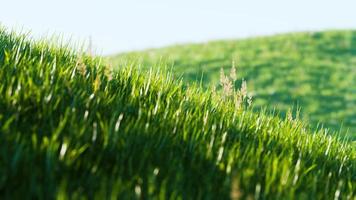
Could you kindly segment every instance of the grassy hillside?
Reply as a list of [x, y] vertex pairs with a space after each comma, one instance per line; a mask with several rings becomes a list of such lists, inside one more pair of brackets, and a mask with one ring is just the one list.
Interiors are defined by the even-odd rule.
[[143, 67], [151, 67], [161, 62], [173, 65], [173, 70], [177, 76], [182, 76], [185, 82], [203, 81], [204, 85], [217, 84], [219, 80], [219, 72], [221, 67], [227, 69], [231, 66], [231, 62], [235, 61], [238, 67], [238, 77], [247, 79], [249, 90], [253, 92], [255, 108], [268, 106], [272, 110], [275, 106], [284, 116], [289, 107], [301, 107], [301, 112], [303, 119], [308, 120], [314, 128], [320, 122], [332, 130], [338, 131], [342, 125], [344, 133], [349, 128], [349, 136], [355, 140], [356, 134], [356, 31], [330, 31], [330, 32], [304, 33], [290, 34], [233, 41], [220, 41], [198, 44], [173, 46], [160, 49], [156, 49], [113, 56], [109, 59], [116, 65], [124, 63], [126, 59], [139, 59]]
[[100, 58], [92, 58], [66, 48], [49, 45], [45, 42], [33, 42], [22, 36], [17, 36], [0, 29], [0, 199], [66, 199], [67, 197], [97, 199], [238, 199], [353, 199], [356, 185], [356, 152], [349, 143], [343, 143], [336, 138], [327, 136], [323, 131], [311, 133], [292, 115], [285, 120], [262, 113], [255, 113], [231, 100], [242, 93], [236, 91], [229, 97], [222, 99], [220, 94], [205, 92], [201, 89], [193, 87], [186, 88], [169, 75], [154, 73], [141, 73], [129, 62], [125, 68], [115, 71], [100, 62]]

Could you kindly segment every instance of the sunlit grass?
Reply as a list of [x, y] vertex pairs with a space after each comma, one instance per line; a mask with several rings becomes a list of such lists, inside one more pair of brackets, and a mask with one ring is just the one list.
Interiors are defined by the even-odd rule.
[[284, 120], [273, 116], [266, 111], [252, 112], [250, 108], [236, 109], [236, 103], [233, 98], [223, 98], [220, 93], [213, 94], [196, 86], [187, 87], [170, 74], [151, 70], [147, 72], [138, 71], [135, 60], [114, 71], [98, 58], [94, 58], [70, 50], [49, 45], [45, 42], [31, 42], [28, 38], [11, 34], [1, 29], [0, 34], [0, 190], [1, 198], [14, 199], [30, 198], [41, 199], [61, 198], [132, 199], [218, 199], [241, 198], [272, 199], [354, 199], [356, 171], [356, 153], [351, 144], [325, 134], [324, 130], [310, 132], [293, 114]]

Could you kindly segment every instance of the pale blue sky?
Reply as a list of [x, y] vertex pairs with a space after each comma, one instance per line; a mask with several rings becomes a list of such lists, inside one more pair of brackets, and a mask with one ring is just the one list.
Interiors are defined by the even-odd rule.
[[84, 40], [91, 36], [93, 43], [99, 54], [110, 54], [125, 51], [156, 47], [179, 43], [200, 42], [214, 39], [237, 38], [286, 32], [333, 29], [356, 29], [356, 0], [296, 0], [292, 1], [284, 0], [230, 0], [218, 0], [214, 1], [204, 0], [178, 0], [174, 1], [164, 0], [129, 0], [125, 1], [117, 0], [63, 0], [59, 1], [43, 0], [2, 0], [0, 11], [0, 23], [10, 28], [21, 28], [32, 31], [32, 35], [37, 37], [55, 33], [63, 35], [67, 38], [71, 37], [75, 40]]

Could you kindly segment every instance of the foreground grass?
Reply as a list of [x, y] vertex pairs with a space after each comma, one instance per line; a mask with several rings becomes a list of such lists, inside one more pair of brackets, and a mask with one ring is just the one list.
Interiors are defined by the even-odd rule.
[[0, 199], [28, 198], [45, 199], [70, 197], [74, 198], [165, 199], [230, 199], [246, 198], [265, 199], [353, 199], [355, 194], [356, 168], [356, 153], [350, 144], [324, 134], [323, 130], [312, 133], [305, 129], [298, 119], [279, 119], [263, 112], [255, 114], [248, 109], [237, 109], [233, 101], [225, 100], [194, 87], [187, 88], [173, 79], [171, 75], [164, 76], [154, 72], [140, 73], [132, 66], [114, 71], [100, 63], [100, 59], [88, 57], [65, 48], [53, 47], [44, 42], [35, 44], [22, 36], [16, 36], [1, 29], [0, 35]]
[[232, 59], [237, 63], [239, 71], [239, 79], [243, 77], [248, 81], [249, 90], [254, 92], [255, 108], [264, 107], [277, 108], [283, 117], [291, 106], [302, 107], [301, 117], [315, 127], [321, 122], [326, 127], [338, 132], [342, 126], [344, 134], [348, 128], [348, 136], [356, 141], [356, 73], [355, 69], [356, 63], [356, 31], [329, 31], [313, 33], [297, 33], [266, 37], [255, 38], [235, 41], [219, 41], [202, 44], [182, 45], [125, 54], [110, 57], [111, 62], [116, 65], [125, 63], [126, 59], [136, 59], [143, 63], [142, 67], [151, 67], [160, 62], [173, 66], [174, 75], [183, 76], [185, 82], [191, 83], [202, 80], [204, 85], [217, 84], [219, 80], [219, 72], [221, 67], [230, 68]]

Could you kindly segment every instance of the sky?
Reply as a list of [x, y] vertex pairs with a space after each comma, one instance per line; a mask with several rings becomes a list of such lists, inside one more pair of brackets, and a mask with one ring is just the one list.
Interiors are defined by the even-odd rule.
[[203, 42], [210, 40], [242, 38], [298, 31], [311, 31], [335, 29], [356, 29], [356, 0], [270, 0], [266, 1], [260, 0], [174, 0], [96, 0], [0, 0], [0, 24], [10, 29], [25, 31], [30, 31], [32, 36], [36, 38], [45, 37], [53, 35], [60, 35], [71, 41], [88, 41], [91, 37], [92, 44], [98, 54], [103, 55], [108, 55], [126, 51], [138, 50], [182, 43]]

